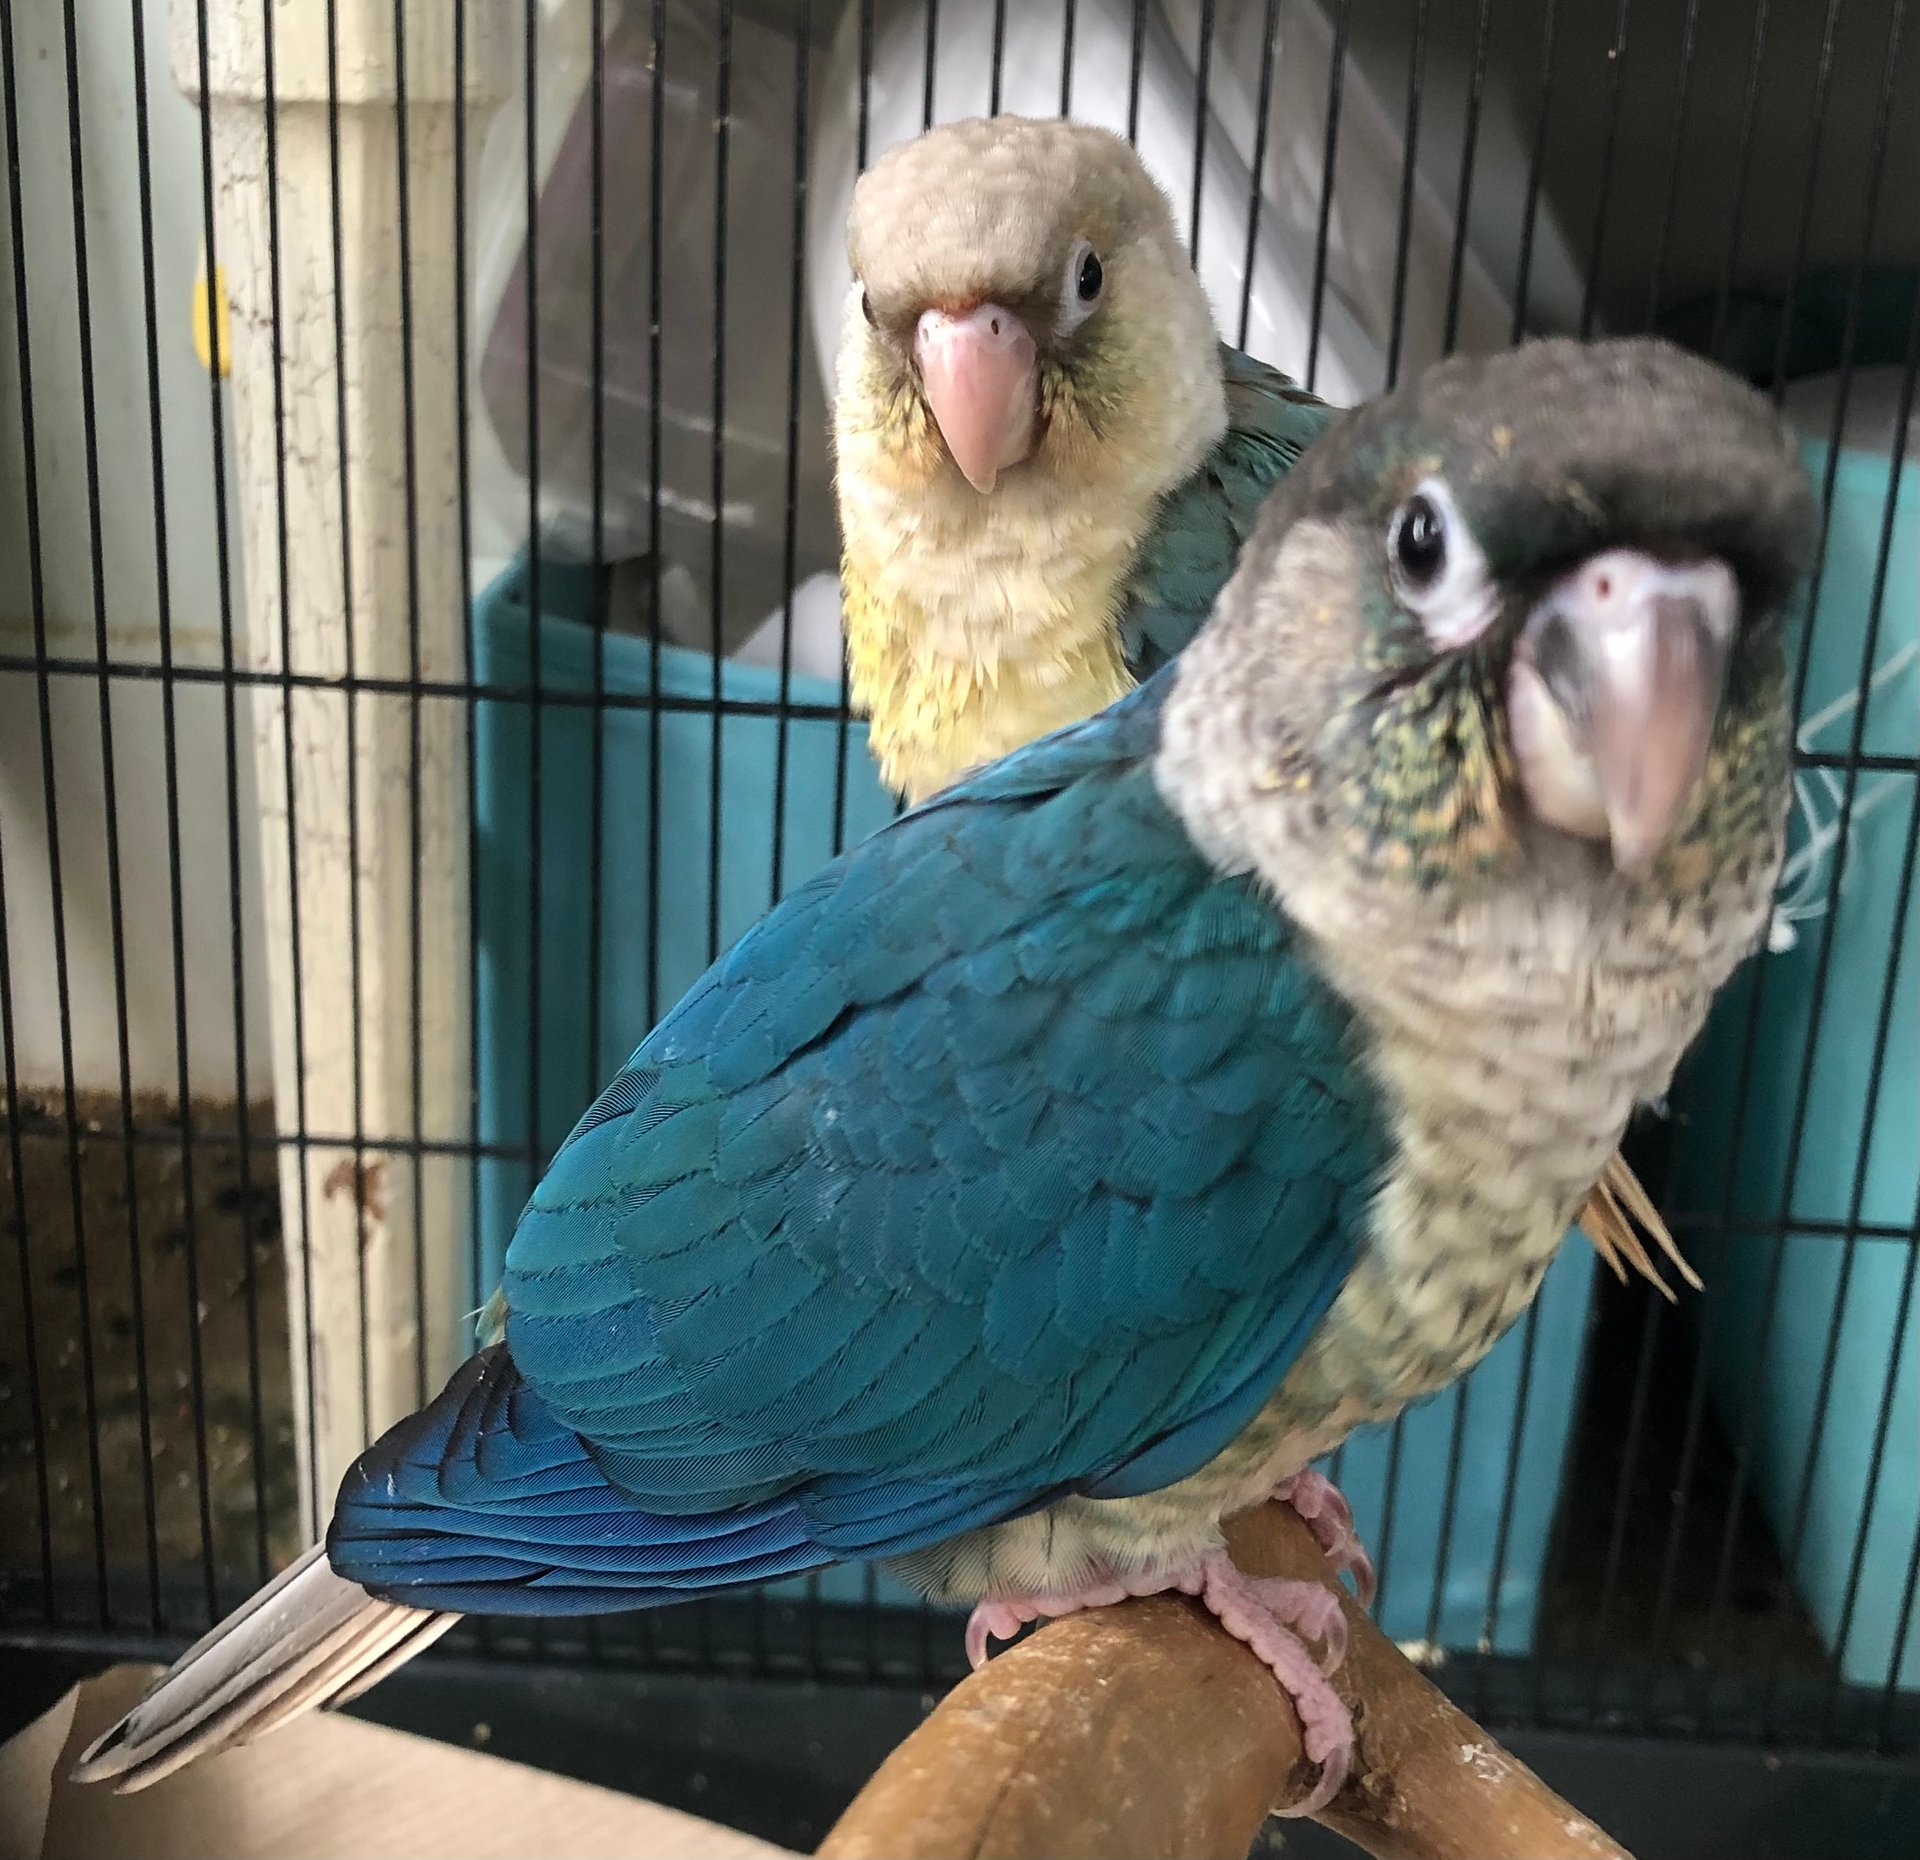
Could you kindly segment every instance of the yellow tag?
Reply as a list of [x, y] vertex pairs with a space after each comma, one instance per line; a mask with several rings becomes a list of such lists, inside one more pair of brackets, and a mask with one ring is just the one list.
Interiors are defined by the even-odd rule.
[[[209, 297], [205, 244], [201, 245], [192, 294], [192, 333], [195, 352], [203, 367], [214, 371], [213, 340], [210, 336]], [[224, 266], [215, 265], [213, 275], [212, 293], [217, 307], [215, 311], [218, 353], [217, 377], [224, 379], [230, 374], [232, 358], [229, 313]]]

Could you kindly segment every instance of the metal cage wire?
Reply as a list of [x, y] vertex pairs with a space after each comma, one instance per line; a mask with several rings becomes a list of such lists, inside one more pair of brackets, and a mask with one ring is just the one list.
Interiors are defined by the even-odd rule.
[[[605, 1049], [610, 951], [637, 942], [647, 1025], [666, 1007], [663, 719], [705, 721], [704, 950], [723, 946], [731, 742], [754, 718], [773, 730], [764, 902], [805, 876], [795, 823], [806, 809], [838, 850], [853, 830], [848, 772], [858, 761], [842, 666], [837, 698], [800, 695], [794, 629], [809, 543], [803, 478], [825, 436], [809, 423], [809, 170], [840, 42], [855, 47], [855, 156], [874, 139], [876, 0], [707, 7], [586, 0], [586, 565], [600, 603], [609, 571], [609, 241], [623, 219], [645, 220], [642, 417], [635, 453], [616, 462], [644, 487], [644, 669], [637, 689], [613, 679], [605, 620], [590, 627], [584, 681], [546, 662], [553, 489], [542, 463], [542, 60], [553, 56], [549, 10], [523, 0], [502, 115], [519, 112], [524, 421], [525, 677], [483, 674], [463, 622], [456, 670], [423, 649], [424, 511], [452, 498], [463, 610], [474, 609], [478, 150], [475, 119], [451, 110], [451, 214], [423, 229], [408, 151], [419, 95], [465, 99], [475, 79], [472, 9], [456, 5], [441, 32], [417, 30], [418, 5], [389, 8], [405, 538], [402, 670], [357, 656], [352, 339], [345, 313], [331, 328], [340, 662], [302, 665], [289, 469], [312, 470], [283, 362], [293, 341], [281, 171], [289, 158], [276, 13], [258, 9], [264, 63], [265, 353], [274, 437], [267, 558], [245, 571], [277, 588], [277, 656], [248, 643], [233, 532], [231, 411], [218, 306], [224, 230], [212, 108], [196, 111], [192, 233], [209, 283], [203, 404], [174, 389], [153, 121], [171, 79], [142, 0], [107, 20], [65, 0], [49, 41], [0, 0], [12, 317], [10, 532], [27, 612], [0, 616], [0, 688], [25, 727], [0, 753], [0, 1047], [16, 1269], [0, 1309], [8, 1526], [0, 1545], [0, 1641], [146, 1651], [185, 1643], [293, 1549], [289, 1465], [323, 1514], [309, 1161], [343, 1169], [361, 1209], [371, 1171], [403, 1173], [412, 1382], [424, 1401], [434, 1376], [434, 1199], [459, 1187], [468, 1277], [482, 1279], [484, 1171], [541, 1164], [553, 1115], [584, 1104], [620, 1052]], [[1910, 289], [1889, 349], [1869, 314], [1886, 268], [1920, 264], [1909, 188], [1919, 97], [1904, 0], [1827, 0], [1810, 68], [1789, 75], [1776, 48], [1785, 29], [1762, 0], [1616, 1], [1595, 65], [1592, 21], [1489, 0], [1420, 0], [1396, 35], [1332, 0], [1305, 345], [1273, 359], [1312, 385], [1321, 378], [1340, 256], [1343, 116], [1362, 63], [1397, 80], [1401, 150], [1383, 374], [1406, 365], [1414, 222], [1425, 156], [1451, 178], [1454, 230], [1444, 266], [1442, 347], [1460, 338], [1495, 80], [1514, 86], [1524, 133], [1508, 339], [1540, 326], [1532, 306], [1549, 181], [1582, 230], [1578, 331], [1674, 327], [1671, 279], [1684, 226], [1723, 228], [1694, 344], [1732, 359], [1757, 226], [1778, 260], [1776, 324], [1750, 371], [1783, 397], [1799, 366], [1794, 305], [1820, 274], [1841, 280], [1826, 332], [1836, 384], [1821, 481], [1823, 549], [1836, 509], [1851, 383], [1865, 356], [1894, 370], [1891, 422], [1847, 742], [1797, 752], [1834, 812], [1804, 1036], [1789, 1062], [1784, 1188], [1770, 1214], [1740, 1201], [1743, 1153], [1772, 991], [1763, 964], [1733, 1014], [1730, 1132], [1719, 1187], [1696, 1206], [1679, 1188], [1688, 1135], [1643, 1130], [1637, 1158], [1681, 1239], [1739, 1240], [1764, 1261], [1746, 1402], [1716, 1398], [1714, 1291], [1682, 1314], [1601, 1280], [1575, 1374], [1571, 1431], [1530, 1652], [1497, 1650], [1525, 1439], [1545, 1362], [1537, 1306], [1519, 1327], [1518, 1375], [1477, 1645], [1454, 1636], [1438, 1674], [1488, 1722], [1787, 1740], [1808, 1746], [1911, 1750], [1920, 1704], [1901, 1684], [1920, 1546], [1901, 1541], [1897, 1598], [1879, 1677], [1842, 1667], [1870, 1558], [1910, 1344], [1920, 1207], [1889, 1220], [1867, 1211], [1873, 1113], [1912, 1028], [1900, 1024], [1920, 752], [1871, 731], [1920, 347], [1920, 300]], [[352, 873], [377, 800], [363, 792], [364, 743], [398, 721], [407, 891], [399, 984], [383, 972], [380, 1012], [404, 1011], [403, 1115], [369, 1111], [366, 1012], [352, 1015], [346, 1127], [314, 1116], [301, 1083], [316, 1031], [295, 985], [273, 1038], [291, 1051], [292, 1092], [265, 1097], [247, 1029], [260, 1023], [263, 932], [250, 853], [258, 756], [272, 756], [285, 798], [286, 883], [320, 824], [343, 838]], [[440, 956], [424, 903], [435, 716], [457, 716], [466, 840], [459, 861], [469, 926], [482, 922], [484, 724], [509, 712], [525, 721], [524, 1138], [435, 1126], [423, 1001]], [[890, 1604], [872, 1574], [572, 1627], [474, 1622], [460, 1631], [492, 1658], [591, 1660], [939, 1685], [959, 1672], [959, 1636], [941, 1616]], [[1847, 1035], [1868, 1053], [1853, 1180], [1840, 1218], [1796, 1203], [1838, 950], [1836, 904], [1870, 792], [1905, 810], [1869, 1013]], [[1897, 1248], [1902, 1262], [1885, 1360], [1872, 1363], [1869, 1476], [1826, 1644], [1809, 1624], [1793, 1582], [1817, 1505], [1833, 1392], [1863, 1321], [1848, 1299], [1863, 1247]], [[772, 696], [742, 695], [727, 678], [736, 529], [735, 367], [784, 346]], [[578, 979], [590, 1031], [564, 1105], [542, 1063], [557, 1006], [542, 982], [549, 739], [585, 719], [586, 954]], [[705, 648], [701, 690], [663, 688], [673, 324], [706, 327]], [[1789, 1248], [1838, 1251], [1808, 1430], [1781, 1522], [1766, 1520], [1754, 1396], [1778, 1345]], [[740, 209], [735, 88], [784, 97], [785, 250], [741, 278], [728, 218]], [[350, 303], [345, 220], [360, 182], [337, 0], [325, 0], [325, 72], [291, 75], [323, 119], [332, 299]], [[1263, 0], [1238, 296], [1222, 326], [1246, 342], [1254, 309], [1273, 100], [1302, 0]], [[132, 709], [152, 705], [159, 735], [163, 921], [134, 920], [122, 886], [135, 852], [123, 823]], [[644, 720], [644, 844], [640, 920], [608, 921], [609, 740], [622, 719]], [[1193, 29], [1185, 222], [1198, 252], [1223, 13], [1211, 0], [1183, 14]], [[301, 819], [294, 699], [338, 708], [346, 760], [339, 818]], [[608, 168], [615, 13], [645, 51], [645, 189]], [[152, 650], [133, 649], [115, 601], [126, 577], [109, 543], [136, 465], [151, 525]], [[198, 936], [217, 925], [230, 1074], [210, 1108], [189, 970]], [[989, 110], [998, 109], [1011, 10], [924, 0], [920, 121], [935, 122], [943, 27], [990, 11]], [[426, 324], [451, 328], [450, 457], [420, 455], [413, 359]], [[1467, 1398], [1447, 1425], [1436, 1563], [1424, 1609], [1427, 1642], [1443, 1634], [1442, 1595], [1463, 1509]], [[97, 281], [135, 300], [137, 400], [102, 405]], [[675, 176], [666, 97], [677, 82], [712, 103], [697, 210]], [[211, 3], [175, 4], [175, 68], [203, 97], [216, 90]], [[1554, 129], [1574, 88], [1598, 86], [1583, 194], [1570, 195]], [[362, 1433], [376, 1413], [367, 1248], [360, 1249], [357, 1348], [346, 1352]], [[1141, 129], [1145, 69], [1169, 14], [1132, 0], [1125, 122]], [[1784, 87], [1798, 93], [1798, 164], [1781, 193], [1761, 119]], [[1405, 1423], [1388, 1444], [1379, 1551], [1383, 1587], [1394, 1582]], [[97, 763], [77, 797], [64, 694], [90, 688]], [[1090, 21], [1068, 0], [1059, 16], [1059, 108], [1071, 106]], [[186, 558], [211, 565], [211, 630], [179, 647]], [[106, 976], [109, 1066], [81, 1054], [82, 977]], [[833, 779], [804, 793], [792, 773], [795, 732], [831, 728]], [[1615, 184], [1626, 142], [1653, 142], [1665, 188], [1629, 202]], [[369, 1002], [362, 886], [347, 886], [346, 968], [356, 1006]], [[695, 212], [711, 229], [704, 279], [675, 269], [669, 217]], [[89, 60], [120, 61], [131, 85], [131, 121], [96, 107]], [[452, 289], [430, 302], [415, 282], [424, 238], [450, 240]], [[124, 166], [134, 178], [135, 221], [102, 220], [96, 177]], [[157, 1014], [170, 1060], [157, 1091], [139, 1076], [137, 1022]], [[78, 413], [78, 487], [49, 466], [49, 427]], [[84, 499], [78, 569], [54, 552], [56, 505]], [[466, 1017], [476, 1029], [498, 979], [462, 962]], [[62, 78], [56, 114], [25, 80], [30, 51]], [[51, 1058], [32, 1052], [27, 1016], [52, 997]], [[73, 853], [87, 809], [100, 827], [80, 892]], [[1814, 648], [1809, 626], [1795, 666], [1795, 704], [1806, 715]], [[315, 957], [290, 911], [286, 964], [297, 979]], [[1836, 122], [1842, 78], [1868, 102], [1860, 121]], [[40, 201], [45, 169], [59, 170], [64, 221]], [[1744, 42], [1745, 65], [1709, 64], [1703, 48]], [[165, 946], [149, 1009], [144, 945]], [[196, 809], [218, 816], [211, 850], [196, 840]]]

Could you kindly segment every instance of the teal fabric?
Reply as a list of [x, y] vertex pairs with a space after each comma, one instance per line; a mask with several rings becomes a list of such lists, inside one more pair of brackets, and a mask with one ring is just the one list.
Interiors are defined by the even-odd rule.
[[[1880, 769], [1853, 777], [1853, 814], [1839, 892], [1830, 859], [1816, 888], [1828, 915], [1800, 920], [1795, 945], [1749, 964], [1722, 998], [1674, 1097], [1687, 1136], [1676, 1173], [1681, 1206], [1728, 1226], [1697, 1252], [1712, 1304], [1703, 1314], [1712, 1390], [1729, 1434], [1747, 1444], [1752, 1481], [1806, 1606], [1852, 1683], [1920, 1685], [1920, 1651], [1910, 1630], [1896, 1646], [1908, 1554], [1920, 1523], [1920, 1371], [1913, 1346], [1920, 1308], [1907, 1240], [1846, 1236], [1850, 1223], [1910, 1229], [1920, 1188], [1913, 1133], [1920, 1120], [1920, 1055], [1911, 1032], [1920, 1013], [1920, 912], [1909, 871], [1916, 802], [1914, 775]], [[1844, 449], [1834, 464], [1834, 502], [1810, 634], [1804, 716], [1832, 716], [1812, 746], [1845, 752], [1858, 722], [1865, 753], [1911, 760], [1920, 746], [1912, 665], [1871, 692], [1862, 719], [1852, 705], [1863, 675], [1920, 642], [1920, 474], [1909, 461], [1895, 475], [1885, 457]], [[1839, 811], [1820, 774], [1800, 773], [1823, 823]], [[1806, 443], [1807, 470], [1821, 484], [1830, 465], [1826, 444]], [[1795, 814], [1789, 852], [1807, 843], [1806, 817]], [[1883, 1012], [1890, 1031], [1876, 1072], [1874, 1045]]]

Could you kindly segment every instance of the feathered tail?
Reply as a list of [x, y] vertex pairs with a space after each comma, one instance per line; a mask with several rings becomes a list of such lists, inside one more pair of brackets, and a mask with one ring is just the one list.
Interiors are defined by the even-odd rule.
[[72, 1773], [78, 1782], [112, 1781], [120, 1792], [142, 1789], [203, 1754], [249, 1741], [313, 1707], [344, 1703], [427, 1647], [458, 1620], [460, 1616], [381, 1601], [330, 1569], [323, 1546], [315, 1546], [180, 1657], [130, 1713], [85, 1751]]
[[1671, 1303], [1678, 1299], [1641, 1243], [1635, 1222], [1651, 1236], [1685, 1282], [1696, 1291], [1703, 1290], [1703, 1282], [1681, 1252], [1663, 1218], [1623, 1156], [1615, 1150], [1577, 1218], [1577, 1224], [1620, 1283], [1626, 1283], [1629, 1267], [1656, 1288]]
[[113, 1781], [123, 1790], [144, 1787], [205, 1752], [248, 1741], [311, 1708], [347, 1702], [431, 1644], [465, 1612], [540, 1615], [592, 1614], [647, 1607], [820, 1568], [840, 1553], [815, 1541], [796, 1501], [784, 1495], [704, 1513], [648, 1514], [608, 1482], [583, 1439], [557, 1419], [523, 1381], [503, 1344], [471, 1357], [429, 1407], [395, 1425], [353, 1465], [342, 1483], [326, 1547], [316, 1546], [186, 1653], [124, 1720], [86, 1751], [74, 1773], [79, 1781]]

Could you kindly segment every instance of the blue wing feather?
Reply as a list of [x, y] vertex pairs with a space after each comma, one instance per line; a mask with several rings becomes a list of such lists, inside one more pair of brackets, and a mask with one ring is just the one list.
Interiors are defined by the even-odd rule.
[[901, 1554], [1076, 1491], [1116, 1497], [1176, 1481], [1222, 1449], [1284, 1374], [1346, 1274], [1385, 1147], [1345, 1015], [1250, 881], [1216, 874], [1188, 841], [1154, 784], [1162, 678], [1102, 716], [1038, 743], [889, 826], [778, 907], [656, 1029], [576, 1128], [528, 1205], [507, 1258], [509, 1396], [478, 1405], [460, 1379], [350, 1476], [330, 1544], [336, 1567], [384, 1593], [498, 1608], [492, 1589], [555, 1606], [632, 1606], [850, 1556]]
[[1140, 547], [1121, 620], [1123, 650], [1136, 678], [1146, 678], [1177, 655], [1204, 622], [1232, 571], [1268, 492], [1335, 416], [1335, 412], [1278, 371], [1222, 344], [1221, 355], [1228, 406], [1228, 430], [1191, 477], [1164, 500], [1154, 527]]
[[609, 1482], [578, 1432], [559, 1422], [526, 1383], [503, 1345], [471, 1358], [430, 1407], [391, 1430], [353, 1466], [343, 1482], [328, 1540], [334, 1566], [375, 1591], [425, 1607], [505, 1613], [560, 1614], [636, 1606], [803, 1571], [833, 1560], [812, 1540], [798, 1508], [787, 1498], [690, 1517], [639, 1514], [630, 1495]]

